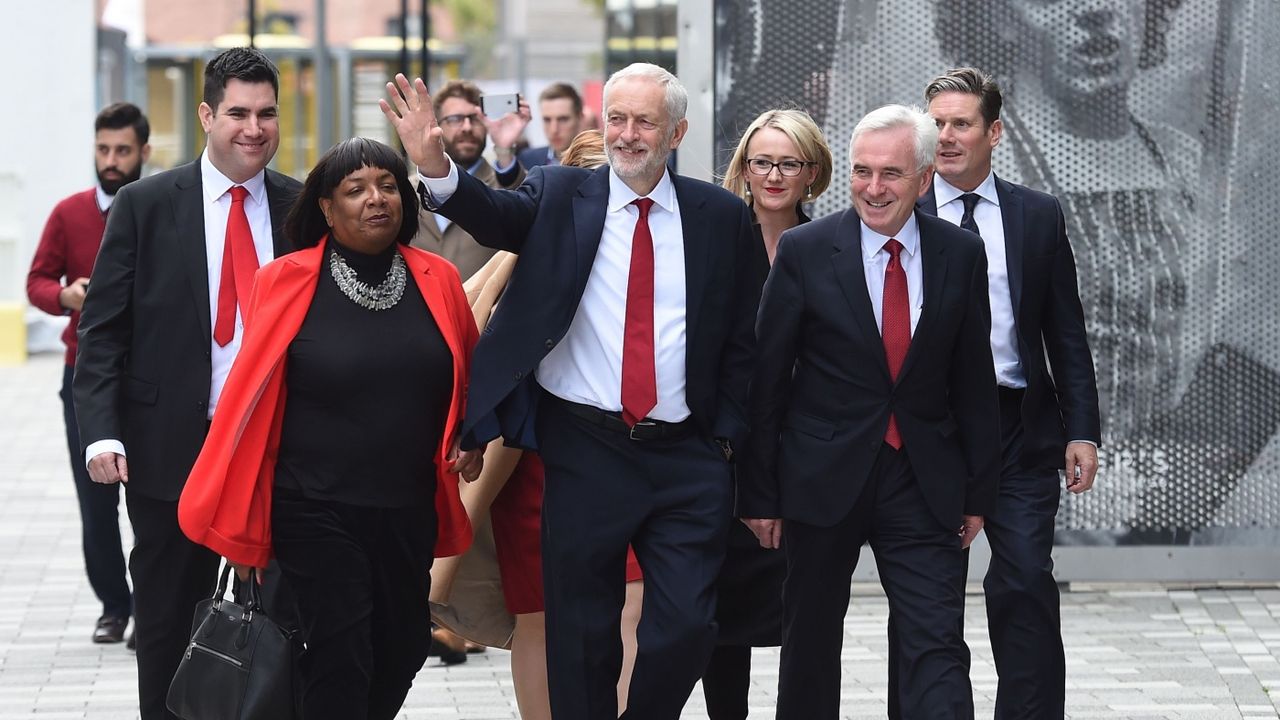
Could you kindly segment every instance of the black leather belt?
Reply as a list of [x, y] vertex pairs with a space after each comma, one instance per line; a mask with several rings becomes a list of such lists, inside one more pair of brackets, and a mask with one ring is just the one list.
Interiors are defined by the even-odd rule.
[[697, 430], [691, 418], [675, 423], [649, 419], [645, 419], [629, 427], [619, 412], [606, 411], [592, 406], [571, 402], [548, 394], [548, 398], [560, 404], [567, 412], [576, 417], [609, 431], [627, 435], [633, 441], [671, 440], [679, 439], [693, 435]]

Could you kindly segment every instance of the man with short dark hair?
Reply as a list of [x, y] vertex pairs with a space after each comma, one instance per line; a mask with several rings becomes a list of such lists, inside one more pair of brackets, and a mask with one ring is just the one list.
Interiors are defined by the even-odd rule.
[[[438, 120], [446, 153], [458, 166], [490, 187], [506, 188], [516, 186], [525, 178], [525, 169], [515, 160], [514, 145], [531, 118], [527, 104], [521, 99], [518, 112], [491, 119], [483, 114], [483, 93], [475, 83], [467, 80], [452, 80], [445, 84], [431, 100]], [[433, 252], [453, 262], [464, 280], [470, 277], [484, 265], [496, 252], [479, 244], [463, 229], [444, 217], [422, 207], [419, 212], [419, 231], [412, 242], [414, 246]], [[490, 164], [482, 155], [489, 137], [494, 143], [495, 164]]]
[[987, 257], [992, 326], [990, 339], [998, 387], [1003, 450], [1000, 490], [994, 509], [984, 519], [992, 556], [984, 584], [992, 650], [999, 678], [995, 717], [1022, 718], [1063, 717], [1065, 697], [1065, 665], [1060, 626], [1059, 597], [1051, 556], [1055, 521], [1060, 496], [1058, 470], [1065, 467], [1066, 490], [1081, 494], [1092, 487], [1098, 467], [1097, 449], [1101, 435], [1095, 372], [1076, 280], [1076, 266], [1061, 207], [1056, 197], [1000, 179], [992, 171], [992, 152], [1002, 139], [1001, 90], [989, 76], [973, 68], [955, 68], [933, 79], [924, 91], [929, 110], [939, 129], [935, 185], [918, 203], [920, 209], [982, 236]]
[[558, 82], [550, 85], [542, 91], [539, 97], [539, 111], [548, 145], [527, 149], [519, 154], [519, 161], [522, 166], [528, 169], [538, 166], [559, 164], [561, 156], [583, 127], [583, 100], [575, 88], [567, 83]]
[[199, 160], [133, 183], [118, 194], [108, 222], [81, 318], [74, 395], [89, 474], [97, 484], [126, 483], [126, 502], [136, 539], [129, 563], [134, 584], [140, 706], [142, 720], [173, 718], [164, 705], [168, 687], [189, 639], [193, 605], [212, 593], [219, 557], [186, 539], [177, 525], [177, 502], [201, 445], [243, 335], [241, 311], [247, 304], [255, 270], [289, 249], [282, 231], [285, 216], [301, 185], [297, 181], [266, 169], [279, 144], [278, 72], [269, 59], [256, 49], [235, 47], [216, 56], [205, 68], [203, 100], [197, 114], [209, 140]]
[[94, 121], [97, 186], [62, 199], [48, 218], [28, 274], [27, 291], [31, 304], [51, 314], [71, 316], [62, 337], [68, 349], [61, 392], [67, 440], [82, 524], [82, 545], [88, 579], [103, 608], [91, 638], [96, 644], [121, 642], [132, 611], [132, 599], [126, 575], [118, 518], [119, 488], [91, 482], [81, 454], [72, 387], [76, 353], [76, 331], [94, 262], [106, 225], [106, 218], [119, 189], [139, 179], [150, 152], [148, 119], [136, 105], [118, 102], [103, 109]]

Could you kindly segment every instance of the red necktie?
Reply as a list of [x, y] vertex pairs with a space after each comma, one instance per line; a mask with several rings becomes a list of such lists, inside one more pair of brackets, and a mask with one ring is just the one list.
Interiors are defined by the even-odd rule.
[[621, 395], [623, 420], [631, 427], [643, 418], [657, 405], [656, 372], [654, 337], [654, 255], [653, 242], [648, 223], [648, 213], [655, 201], [648, 198], [640, 198], [632, 202], [639, 208], [639, 217], [634, 229], [627, 289], [621, 375]]
[[[891, 239], [883, 247], [891, 255], [885, 271], [882, 307], [882, 338], [891, 378], [896, 382], [910, 344], [911, 334], [909, 296], [906, 275], [900, 260], [900, 253], [904, 247], [895, 239]], [[883, 440], [895, 449], [901, 449], [902, 442], [895, 416], [891, 414], [889, 424]]]
[[213, 335], [215, 341], [221, 347], [226, 346], [234, 337], [237, 303], [243, 316], [249, 299], [254, 275], [259, 266], [256, 250], [244, 206], [248, 192], [243, 186], [233, 186], [230, 190], [232, 201], [228, 218], [220, 277], [217, 312]]

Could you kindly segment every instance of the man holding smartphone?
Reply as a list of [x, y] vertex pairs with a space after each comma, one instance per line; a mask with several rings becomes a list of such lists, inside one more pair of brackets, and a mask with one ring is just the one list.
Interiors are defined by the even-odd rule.
[[[492, 188], [513, 188], [524, 179], [525, 171], [515, 159], [515, 145], [531, 118], [530, 107], [517, 95], [484, 97], [479, 87], [468, 80], [453, 80], [444, 85], [433, 97], [432, 103], [442, 131], [445, 151], [457, 166]], [[463, 229], [445, 218], [422, 208], [419, 212], [419, 232], [412, 241], [413, 245], [442, 256], [455, 264], [464, 281], [480, 269], [497, 252], [479, 244]], [[489, 137], [494, 143], [495, 163], [491, 164], [482, 157]], [[514, 102], [500, 103], [496, 107], [493, 101], [501, 98], [514, 98]], [[498, 115], [487, 113], [490, 108], [511, 111]]]

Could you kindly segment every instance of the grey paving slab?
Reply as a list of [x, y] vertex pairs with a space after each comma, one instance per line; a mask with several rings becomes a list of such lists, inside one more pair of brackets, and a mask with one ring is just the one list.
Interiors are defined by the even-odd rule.
[[[97, 646], [88, 641], [99, 608], [83, 576], [74, 493], [68, 471], [57, 391], [62, 357], [47, 354], [16, 368], [0, 368], [0, 720], [131, 720], [136, 717], [134, 656], [122, 646]], [[1067, 652], [1068, 718], [1245, 720], [1280, 717], [1280, 587], [1191, 588], [1184, 585], [1077, 585], [1063, 597], [1063, 621]], [[428, 720], [482, 720], [518, 718], [506, 652], [488, 651], [459, 666], [428, 665], [420, 673], [400, 718]], [[883, 718], [887, 603], [876, 586], [857, 585], [844, 626], [842, 702], [847, 720]], [[997, 682], [986, 634], [986, 618], [981, 596], [975, 587], [968, 598], [967, 638], [973, 653], [972, 677], [978, 717], [991, 717]], [[753, 657], [750, 719], [772, 718], [778, 669], [777, 649], [758, 649]], [[706, 717], [699, 687], [690, 699], [684, 718]]]

